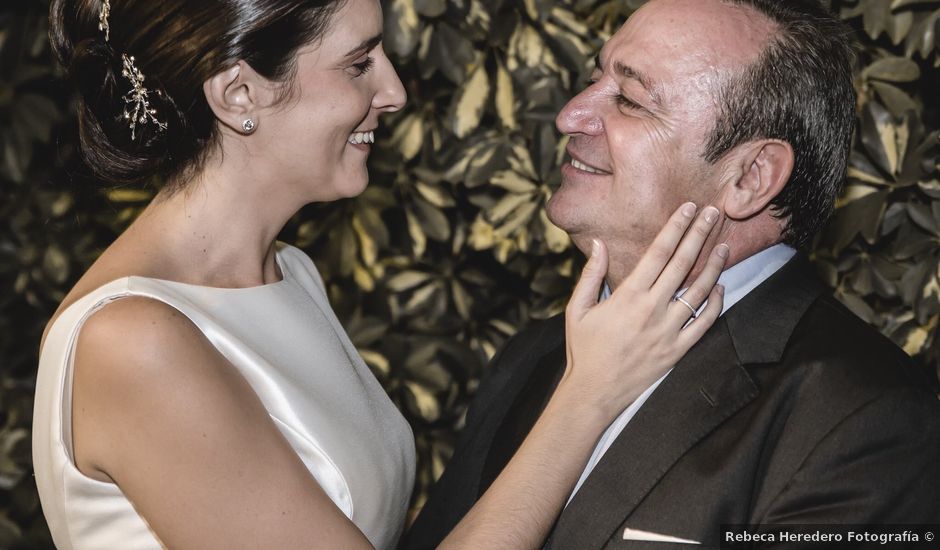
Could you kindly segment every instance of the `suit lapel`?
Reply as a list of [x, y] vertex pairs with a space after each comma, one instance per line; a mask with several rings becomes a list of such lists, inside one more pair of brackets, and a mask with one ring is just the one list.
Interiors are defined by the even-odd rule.
[[683, 358], [652, 395], [611, 446], [560, 517], [548, 545], [555, 548], [601, 548], [662, 477], [691, 447], [756, 397], [760, 391], [743, 365], [779, 361], [796, 323], [825, 288], [813, 276], [809, 262], [799, 255], [729, 310]]
[[738, 361], [725, 323], [720, 319], [699, 343], [679, 362], [610, 447], [561, 516], [552, 537], [551, 546], [555, 548], [601, 548], [617, 528], [659, 480], [686, 451], [718, 425], [757, 396], [758, 390]]

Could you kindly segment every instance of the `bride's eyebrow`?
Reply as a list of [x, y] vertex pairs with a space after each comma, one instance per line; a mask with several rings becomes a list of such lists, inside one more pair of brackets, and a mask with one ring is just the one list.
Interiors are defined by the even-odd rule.
[[360, 56], [363, 53], [370, 51], [383, 40], [383, 35], [380, 33], [365, 40], [346, 54], [345, 53], [345, 58], [352, 58]]

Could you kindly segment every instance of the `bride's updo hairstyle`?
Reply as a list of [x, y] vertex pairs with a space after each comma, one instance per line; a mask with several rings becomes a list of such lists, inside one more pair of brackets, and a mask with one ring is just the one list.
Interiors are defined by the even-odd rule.
[[[50, 39], [56, 56], [80, 91], [79, 121], [81, 149], [85, 161], [97, 176], [112, 183], [140, 183], [156, 176], [164, 182], [183, 181], [190, 171], [197, 169], [217, 140], [218, 125], [203, 92], [203, 83], [242, 59], [267, 80], [284, 83], [287, 91], [291, 85], [297, 51], [321, 37], [343, 0], [110, 0], [106, 30], [99, 30], [105, 0], [53, 0], [50, 10]], [[147, 102], [157, 123], [138, 124], [133, 133], [124, 114], [128, 107], [125, 96], [134, 89], [133, 81], [125, 73], [124, 56], [131, 57], [148, 93]]]

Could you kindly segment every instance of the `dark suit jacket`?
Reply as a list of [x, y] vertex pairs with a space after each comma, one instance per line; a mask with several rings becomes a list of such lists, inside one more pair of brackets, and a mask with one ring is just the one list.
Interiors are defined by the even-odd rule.
[[[565, 549], [626, 548], [675, 548], [687, 546], [621, 540], [625, 526], [718, 546], [721, 524], [789, 524], [940, 523], [940, 404], [925, 379], [919, 379], [902, 351], [834, 300], [814, 277], [808, 261], [798, 256], [725, 313], [661, 384], [605, 454], [557, 522], [546, 547]], [[508, 343], [493, 363], [471, 407], [454, 456], [402, 545], [406, 549], [433, 548], [452, 529], [500, 472], [533, 425], [564, 368], [564, 320], [558, 316], [521, 333]]]

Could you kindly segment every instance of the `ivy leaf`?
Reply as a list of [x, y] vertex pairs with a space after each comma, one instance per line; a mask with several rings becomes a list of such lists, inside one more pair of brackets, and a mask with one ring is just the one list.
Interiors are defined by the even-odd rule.
[[395, 53], [399, 58], [408, 58], [415, 49], [420, 38], [420, 22], [414, 0], [392, 0], [385, 12], [385, 19], [384, 40], [389, 46], [391, 51]]
[[508, 129], [515, 129], [517, 126], [515, 115], [515, 94], [511, 75], [502, 63], [498, 63], [496, 92], [495, 101], [497, 114], [502, 125]]
[[469, 79], [455, 98], [450, 117], [452, 130], [459, 139], [465, 137], [479, 126], [483, 113], [485, 105], [490, 93], [490, 84], [488, 75], [484, 66], [480, 64], [471, 74]]
[[447, 11], [447, 4], [446, 0], [414, 0], [414, 6], [416, 11], [422, 16], [432, 18], [441, 16]]
[[869, 85], [875, 90], [882, 102], [896, 118], [900, 118], [905, 115], [909, 111], [918, 111], [918, 106], [909, 95], [899, 88], [893, 85], [881, 82], [873, 82]]
[[876, 61], [865, 68], [862, 72], [862, 77], [868, 79], [884, 80], [890, 82], [910, 82], [915, 81], [920, 78], [921, 74], [919, 66], [915, 61], [902, 57], [887, 57]]

